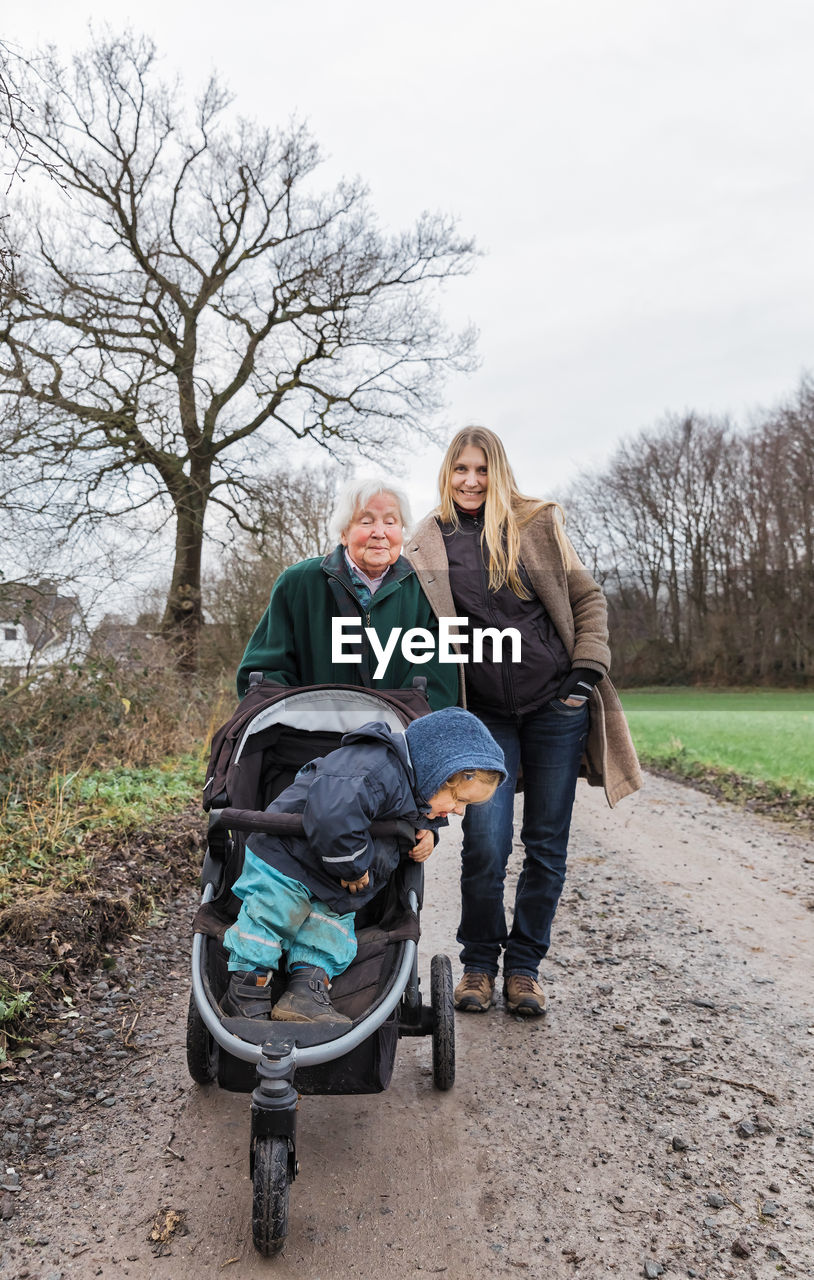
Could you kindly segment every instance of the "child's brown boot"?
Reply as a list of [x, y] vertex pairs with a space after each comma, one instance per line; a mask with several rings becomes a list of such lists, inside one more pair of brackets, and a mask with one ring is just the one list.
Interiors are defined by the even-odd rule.
[[334, 1009], [328, 994], [329, 984], [326, 972], [320, 967], [305, 967], [296, 969], [289, 977], [286, 990], [272, 1010], [272, 1020], [330, 1023], [350, 1027], [352, 1020]]

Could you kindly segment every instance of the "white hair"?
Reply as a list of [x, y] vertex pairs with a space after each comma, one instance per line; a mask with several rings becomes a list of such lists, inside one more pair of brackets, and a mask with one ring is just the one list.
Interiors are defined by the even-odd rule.
[[368, 478], [349, 481], [340, 491], [331, 521], [330, 530], [332, 539], [337, 542], [350, 525], [357, 510], [367, 505], [372, 497], [382, 493], [391, 494], [397, 501], [402, 527], [409, 527], [413, 521], [408, 500], [404, 492], [384, 478]]

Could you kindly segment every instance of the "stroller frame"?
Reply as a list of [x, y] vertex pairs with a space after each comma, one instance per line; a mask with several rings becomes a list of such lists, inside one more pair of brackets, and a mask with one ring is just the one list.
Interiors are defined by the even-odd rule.
[[[433, 1083], [442, 1091], [452, 1087], [456, 1070], [451, 965], [447, 955], [435, 955], [431, 963], [431, 1005], [423, 1007], [418, 974], [417, 942], [411, 937], [403, 937], [393, 944], [401, 949], [384, 991], [352, 1026], [332, 1039], [325, 1039], [326, 1030], [307, 1024], [259, 1021], [245, 1031], [251, 1040], [226, 1029], [207, 970], [207, 954], [213, 939], [198, 931], [193, 938], [191, 965], [192, 988], [187, 1029], [187, 1059], [191, 1077], [202, 1086], [218, 1080], [220, 1052], [256, 1068], [251, 1100], [250, 1174], [253, 1180], [252, 1230], [255, 1248], [268, 1257], [282, 1249], [288, 1232], [289, 1189], [299, 1170], [297, 1155], [297, 1111], [300, 1096], [294, 1082], [298, 1071], [337, 1061], [358, 1048], [396, 1014], [398, 1036], [433, 1035]], [[261, 830], [294, 833], [301, 828], [300, 816], [214, 807], [229, 796], [210, 794], [209, 846], [202, 871], [202, 909], [223, 892], [226, 860], [224, 853], [235, 832]], [[417, 919], [423, 895], [423, 865], [403, 861], [399, 870], [401, 894]], [[404, 822], [372, 823], [372, 833], [395, 835], [406, 850], [414, 841], [414, 831]], [[376, 702], [393, 707], [389, 697], [352, 687], [353, 695], [363, 694], [368, 719], [376, 718]], [[285, 690], [281, 715], [286, 716], [286, 704], [296, 704], [297, 695], [327, 692], [329, 687], [315, 685], [312, 689]], [[238, 734], [234, 757], [239, 760], [246, 739]], [[279, 688], [262, 683], [271, 698], [280, 696]], [[262, 688], [256, 680], [250, 687], [262, 704]], [[348, 686], [332, 686], [329, 691], [342, 694]], [[316, 1035], [320, 1043], [300, 1043]]]

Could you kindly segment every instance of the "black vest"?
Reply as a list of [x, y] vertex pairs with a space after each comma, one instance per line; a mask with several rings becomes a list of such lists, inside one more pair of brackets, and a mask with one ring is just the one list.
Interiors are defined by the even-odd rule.
[[[462, 666], [467, 692], [467, 704], [474, 713], [480, 711], [509, 715], [525, 714], [538, 709], [552, 699], [571, 668], [570, 658], [543, 605], [534, 592], [523, 565], [519, 566], [520, 576], [530, 598], [521, 600], [507, 584], [495, 591], [489, 590], [487, 550], [481, 539], [483, 528], [482, 511], [472, 514], [458, 509], [459, 527], [439, 522], [445, 544], [449, 568], [449, 583], [457, 615], [468, 617], [470, 638], [467, 653], [470, 661]], [[482, 662], [472, 663], [472, 629], [476, 627], [517, 628], [521, 637], [521, 663], [512, 663], [510, 641], [503, 640], [503, 663], [493, 663], [491, 640], [484, 641]]]

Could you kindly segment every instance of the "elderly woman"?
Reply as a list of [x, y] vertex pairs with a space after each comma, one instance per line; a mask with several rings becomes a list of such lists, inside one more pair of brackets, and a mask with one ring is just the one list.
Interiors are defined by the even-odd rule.
[[[244, 696], [251, 671], [261, 671], [268, 680], [290, 686], [330, 683], [355, 684], [377, 689], [408, 688], [417, 674], [426, 677], [429, 702], [434, 711], [457, 703], [458, 668], [438, 662], [437, 621], [411, 566], [401, 555], [405, 527], [411, 519], [407, 498], [398, 488], [381, 479], [355, 481], [342, 490], [332, 524], [339, 545], [325, 557], [305, 560], [285, 570], [275, 582], [267, 608], [247, 646], [237, 674], [238, 694]], [[429, 630], [434, 641], [430, 660], [418, 663], [407, 660], [399, 643], [392, 645], [392, 633], [418, 627]], [[336, 618], [345, 620], [344, 653], [361, 655], [363, 662], [334, 661], [332, 623]], [[363, 633], [366, 628], [375, 632], [380, 652], [389, 644], [393, 647], [384, 665]]]

